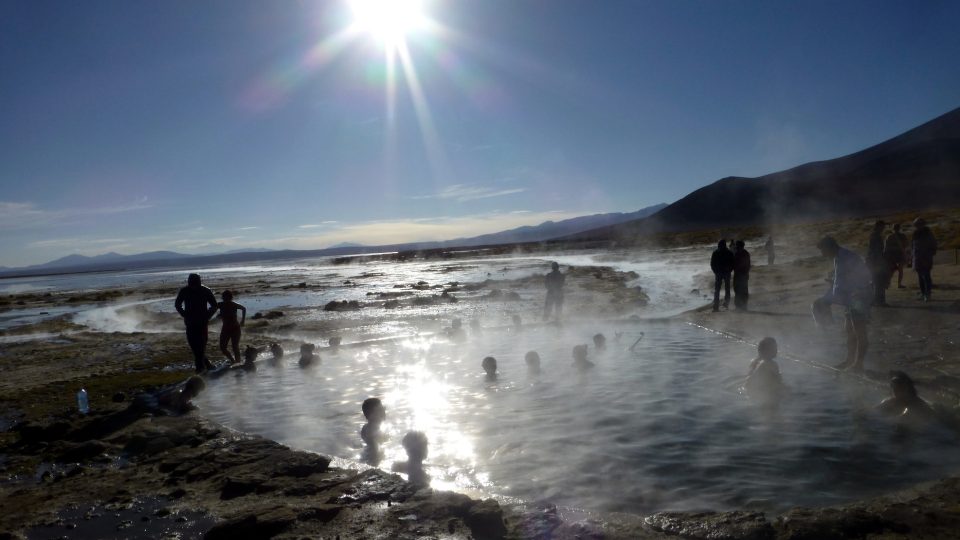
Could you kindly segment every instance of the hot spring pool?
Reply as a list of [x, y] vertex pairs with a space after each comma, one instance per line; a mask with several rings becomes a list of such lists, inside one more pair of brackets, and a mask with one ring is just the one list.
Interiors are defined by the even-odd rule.
[[[291, 446], [358, 461], [363, 457], [361, 401], [380, 396], [388, 411], [381, 469], [406, 458], [399, 441], [410, 428], [426, 432], [430, 443], [427, 470], [435, 487], [529, 501], [548, 500], [559, 505], [593, 510], [644, 513], [663, 510], [728, 509], [744, 506], [774, 511], [797, 505], [829, 505], [865, 497], [956, 471], [960, 463], [954, 436], [937, 431], [909, 434], [870, 412], [886, 392], [782, 358], [778, 359], [786, 382], [794, 391], [773, 414], [737, 393], [735, 380], [746, 372], [754, 347], [681, 323], [648, 323], [630, 327], [586, 328], [532, 328], [519, 331], [486, 331], [458, 345], [436, 336], [341, 349], [337, 354], [321, 351], [322, 364], [305, 370], [297, 366], [298, 354], [289, 351], [279, 366], [261, 362], [255, 373], [235, 372], [214, 380], [196, 402], [206, 416], [232, 428], [265, 436]], [[589, 341], [597, 330], [608, 335], [607, 352], [589, 352], [597, 367], [582, 376], [571, 367], [571, 347]], [[500, 373], [497, 382], [487, 381], [479, 363], [487, 354], [497, 357]], [[540, 352], [543, 373], [528, 376], [523, 358], [528, 349]], [[645, 336], [632, 352], [627, 349], [643, 332]]]

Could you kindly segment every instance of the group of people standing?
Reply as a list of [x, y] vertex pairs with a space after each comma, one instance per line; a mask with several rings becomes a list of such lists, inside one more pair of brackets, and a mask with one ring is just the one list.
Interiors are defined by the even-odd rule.
[[[728, 247], [725, 239], [719, 241], [717, 249], [713, 252], [710, 265], [715, 277], [713, 312], [720, 311], [720, 291], [723, 286], [725, 294], [722, 305], [726, 310], [729, 306], [731, 278], [733, 282], [735, 310], [748, 310], [749, 288], [749, 275], [751, 267], [751, 257], [745, 246], [745, 242], [741, 240], [730, 241], [734, 248], [732, 252]], [[766, 246], [768, 254], [768, 264], [773, 264], [773, 241], [771, 237]]]
[[903, 281], [904, 266], [912, 266], [918, 275], [919, 289], [918, 295], [922, 301], [929, 301], [931, 296], [933, 259], [937, 249], [937, 240], [923, 218], [918, 217], [913, 222], [914, 230], [911, 240], [902, 232], [900, 224], [894, 224], [892, 232], [884, 237], [886, 223], [881, 220], [876, 221], [869, 240], [866, 262], [870, 269], [873, 286], [873, 304], [886, 307], [886, 291], [889, 287], [894, 273], [898, 275], [898, 288], [905, 288]]

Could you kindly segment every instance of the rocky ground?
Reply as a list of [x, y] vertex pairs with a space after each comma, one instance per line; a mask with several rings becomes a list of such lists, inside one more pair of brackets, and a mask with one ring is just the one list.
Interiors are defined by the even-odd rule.
[[[410, 485], [399, 476], [374, 469], [358, 470], [330, 467], [330, 459], [215, 426], [195, 413], [173, 417], [128, 409], [133, 394], [185, 379], [192, 364], [180, 332], [99, 334], [84, 332], [62, 318], [18, 330], [62, 336], [7, 344], [0, 349], [0, 411], [4, 432], [0, 433], [0, 538], [667, 538], [956, 538], [960, 525], [960, 479], [950, 478], [871, 500], [833, 508], [795, 509], [778, 516], [752, 512], [591, 515], [536, 503], [515, 507]], [[938, 286], [930, 303], [917, 302], [913, 273], [904, 280], [911, 288], [890, 290], [890, 308], [875, 308], [870, 333], [873, 346], [867, 358], [867, 383], [884, 384], [887, 369], [904, 369], [917, 379], [922, 394], [947, 410], [957, 406], [960, 374], [955, 345], [960, 333], [960, 266], [953, 265], [953, 251], [943, 251], [933, 278]], [[769, 334], [781, 341], [781, 358], [825, 366], [839, 361], [843, 337], [839, 328], [822, 332], [813, 327], [808, 314], [809, 303], [822, 292], [828, 263], [806, 255], [768, 268], [756, 253], [750, 311], [712, 313], [705, 308], [681, 315], [685, 320], [753, 342]], [[384, 291], [402, 293], [373, 298], [359, 309], [384, 309], [383, 303], [396, 299], [400, 310], [425, 296], [446, 303], [452, 294], [465, 310], [479, 302], [504, 302], [533, 317], [541, 304], [530, 292], [539, 282], [532, 279], [470, 284], [385, 284]], [[568, 277], [567, 313], [628, 317], [646, 302], [644, 292], [625, 286], [631, 277], [608, 269], [583, 267]], [[5, 308], [55, 306], [72, 299], [30, 294], [3, 298]], [[93, 293], [72, 302], [109, 302], [141, 295], [172, 296], [173, 286], [152, 291]], [[260, 318], [246, 330], [251, 343], [267, 342], [267, 334], [293, 317]], [[76, 414], [74, 393], [81, 385], [89, 390], [94, 413]], [[301, 286], [300, 284], [258, 282], [230, 284], [240, 290]], [[862, 222], [841, 230], [840, 241], [860, 242]], [[309, 328], [317, 334], [344, 332], [342, 324]], [[700, 280], [700, 294], [712, 289], [705, 274]], [[417, 324], [441, 326], [426, 315]], [[158, 328], [176, 324], [176, 319], [156, 321]], [[811, 238], [821, 230], [802, 229]]]

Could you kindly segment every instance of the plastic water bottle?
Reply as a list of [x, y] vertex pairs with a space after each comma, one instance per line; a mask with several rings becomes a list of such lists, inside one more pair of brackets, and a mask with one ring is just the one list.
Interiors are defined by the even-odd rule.
[[80, 414], [85, 414], [89, 413], [89, 404], [87, 391], [82, 388], [77, 392], [77, 403]]

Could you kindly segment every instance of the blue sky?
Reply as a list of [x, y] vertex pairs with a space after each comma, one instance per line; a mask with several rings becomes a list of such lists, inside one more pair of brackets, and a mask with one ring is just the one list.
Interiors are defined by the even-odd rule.
[[254, 247], [316, 249], [347, 240], [369, 244], [454, 238], [591, 213], [632, 210], [677, 198], [727, 175], [756, 176], [809, 161], [835, 157], [869, 146], [960, 106], [959, 2], [805, 1], [423, 0], [427, 23], [406, 34], [407, 65], [371, 33], [354, 29], [355, 15], [347, 1], [169, 0], [164, 2], [8, 0], [0, 10], [0, 266], [34, 264], [71, 253], [136, 252], [158, 249], [205, 252]]

